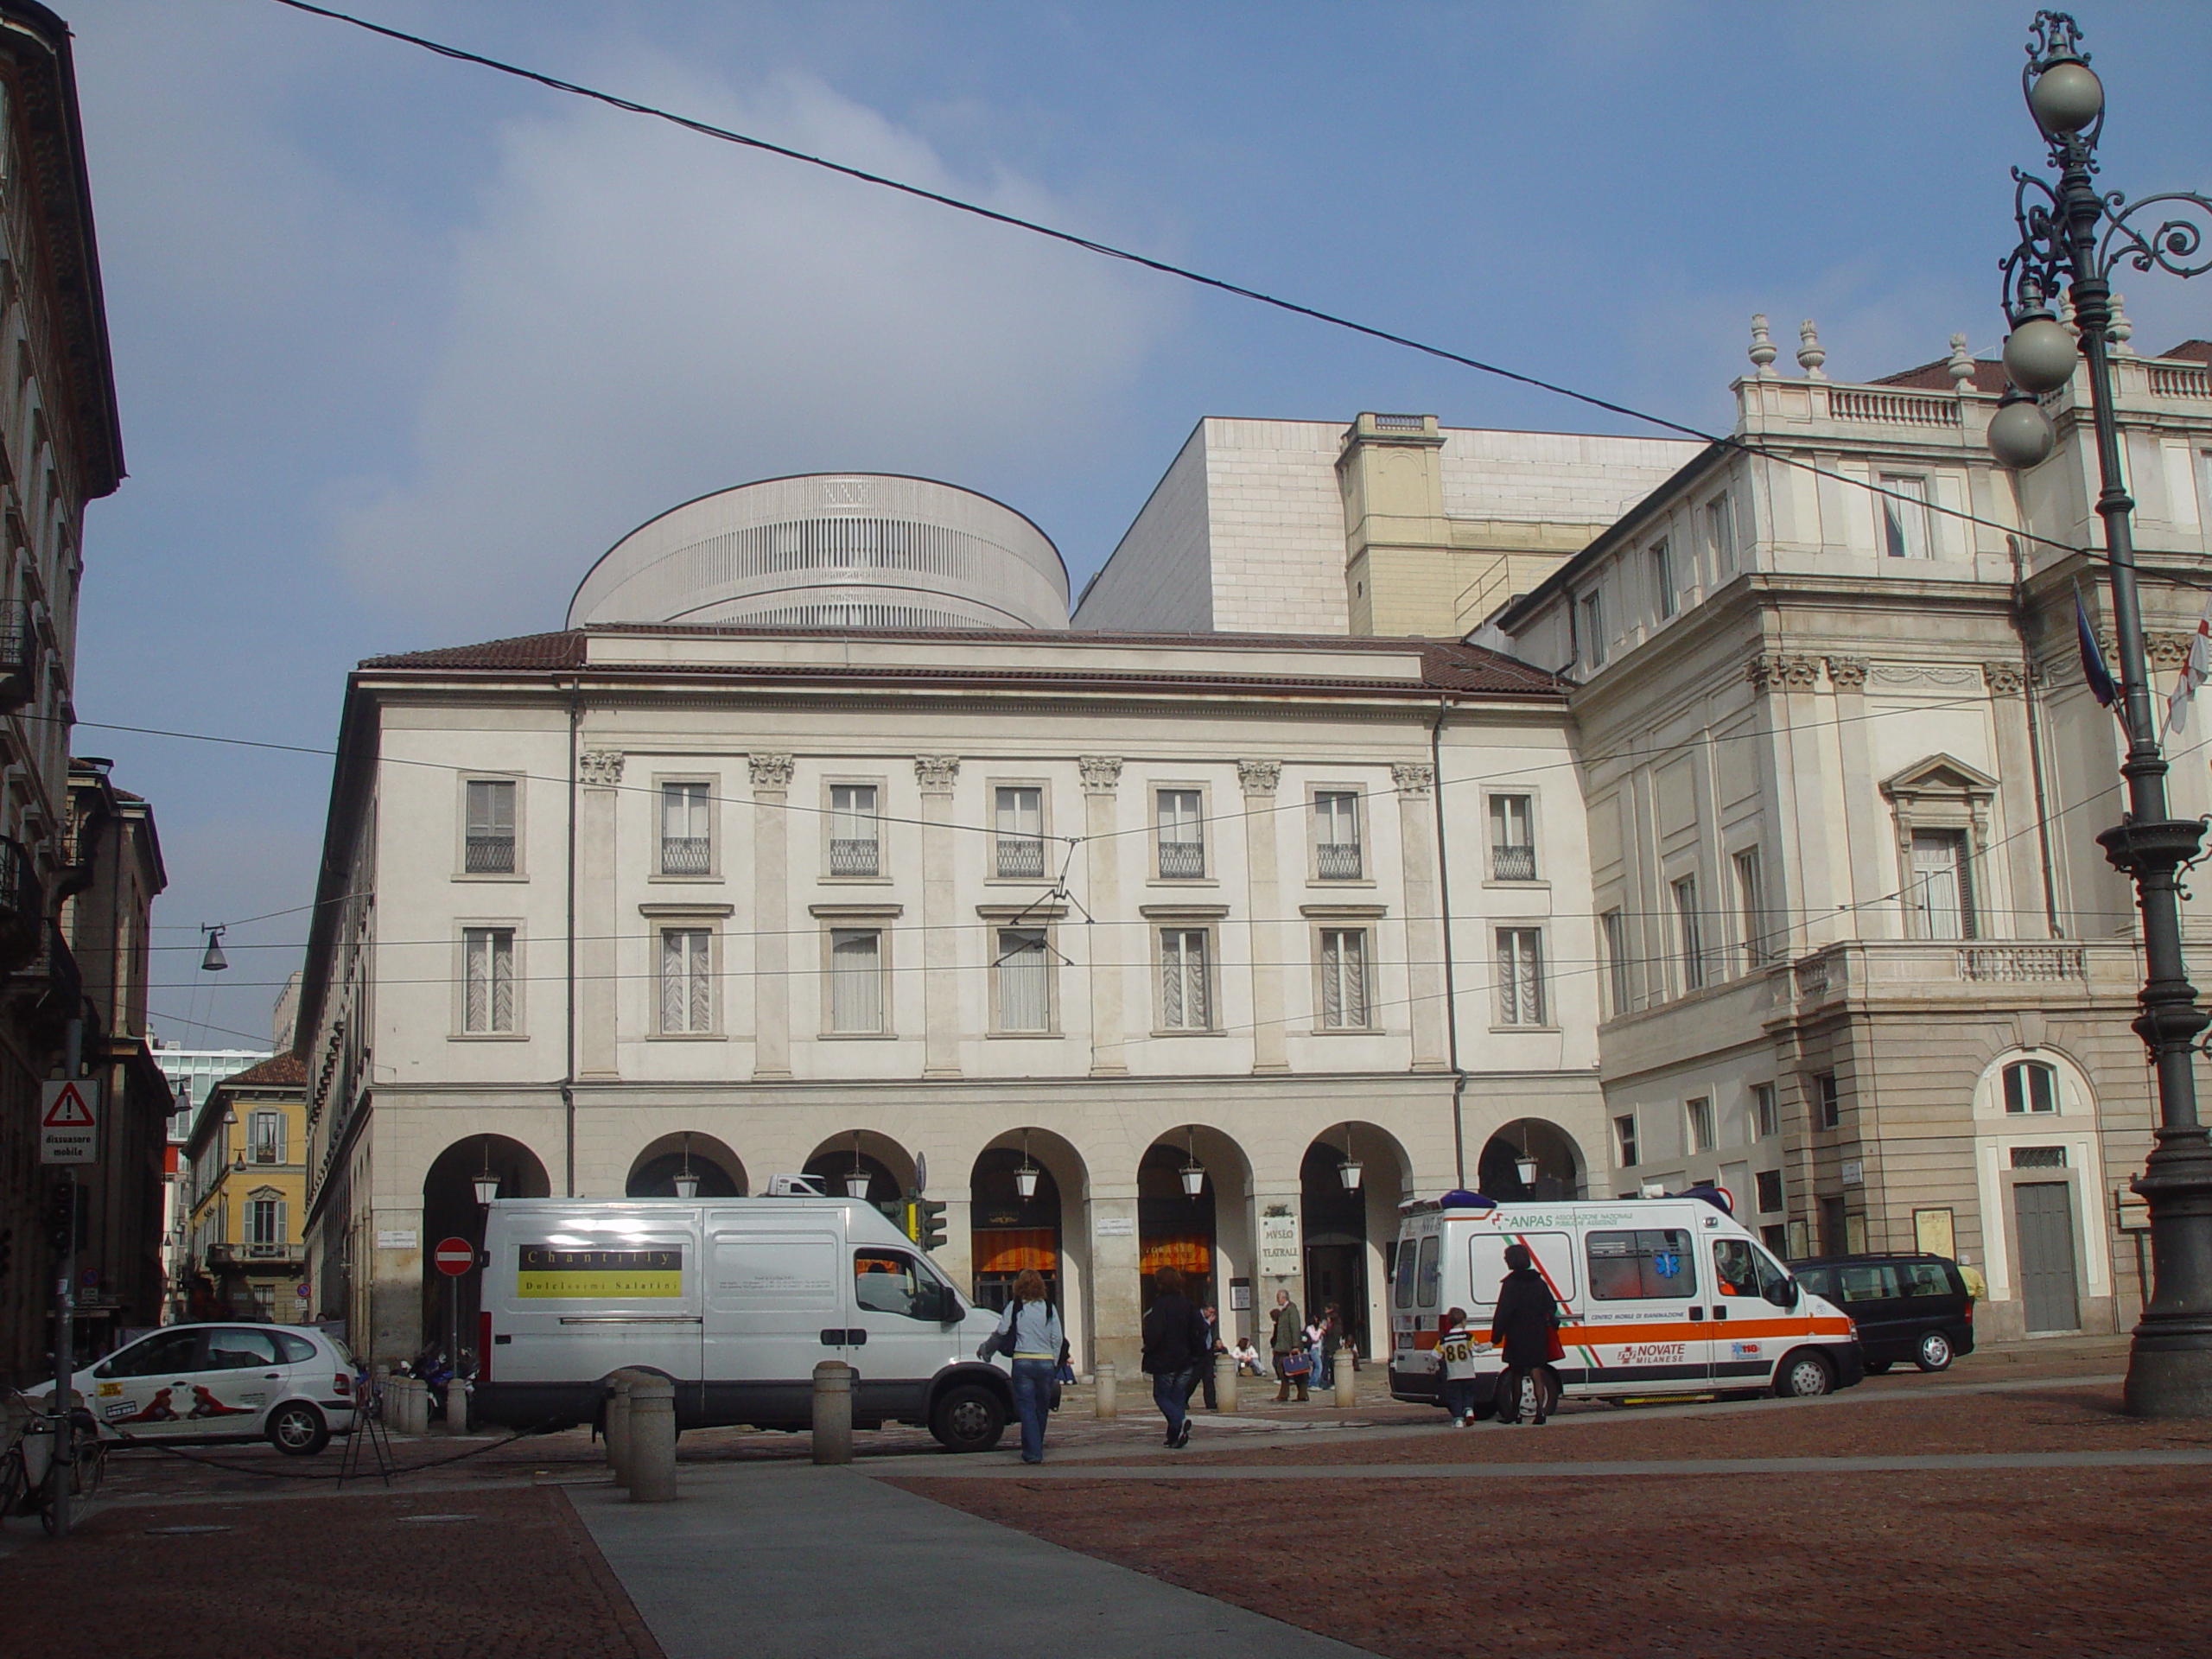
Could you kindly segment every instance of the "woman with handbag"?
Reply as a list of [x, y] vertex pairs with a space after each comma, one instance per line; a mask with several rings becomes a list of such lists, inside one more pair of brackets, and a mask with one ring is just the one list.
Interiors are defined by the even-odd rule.
[[1042, 1463], [1045, 1433], [1055, 1388], [1054, 1374], [1062, 1357], [1064, 1336], [1060, 1317], [1047, 1299], [1040, 1274], [1029, 1268], [1017, 1276], [1012, 1296], [994, 1333], [979, 1347], [978, 1357], [986, 1359], [1002, 1352], [1011, 1360], [1012, 1392], [1021, 1429], [1021, 1460], [1027, 1464]]
[[1548, 1368], [1550, 1361], [1561, 1353], [1557, 1339], [1558, 1306], [1548, 1286], [1535, 1268], [1529, 1247], [1516, 1243], [1505, 1249], [1503, 1258], [1508, 1272], [1500, 1287], [1490, 1332], [1491, 1343], [1501, 1350], [1504, 1369], [1499, 1379], [1497, 1416], [1502, 1423], [1518, 1422], [1525, 1384], [1533, 1382], [1533, 1425], [1541, 1426], [1555, 1403], [1555, 1383]]

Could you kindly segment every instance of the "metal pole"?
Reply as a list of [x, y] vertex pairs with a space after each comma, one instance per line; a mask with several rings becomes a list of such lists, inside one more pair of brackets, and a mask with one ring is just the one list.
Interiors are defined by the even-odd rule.
[[[78, 1188], [73, 1169], [64, 1167], [62, 1176], [66, 1203], [58, 1208], [66, 1223], [61, 1249], [56, 1302], [54, 1408], [54, 1453], [48, 1473], [50, 1511], [54, 1537], [67, 1537], [69, 1534], [71, 1488], [74, 1466], [73, 1435], [71, 1430], [71, 1400], [73, 1380], [73, 1306]], [[75, 1080], [81, 1065], [83, 1020], [80, 1014], [65, 1022], [64, 1077]]]

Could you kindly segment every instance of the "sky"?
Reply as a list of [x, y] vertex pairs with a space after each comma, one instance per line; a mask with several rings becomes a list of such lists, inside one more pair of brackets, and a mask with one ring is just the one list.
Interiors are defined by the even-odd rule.
[[[943, 477], [1017, 506], [1057, 540], [1078, 587], [1106, 556], [1195, 423], [1207, 415], [1345, 420], [1362, 409], [1435, 412], [1446, 424], [1611, 432], [1650, 430], [1621, 418], [780, 159], [678, 130], [257, 0], [63, 0], [76, 59], [130, 478], [88, 511], [76, 703], [81, 721], [241, 741], [211, 742], [79, 726], [74, 742], [154, 803], [168, 870], [151, 1002], [163, 1039], [225, 1046], [265, 1034], [276, 988], [301, 960], [346, 672], [365, 656], [556, 628], [584, 570], [634, 525], [700, 493], [791, 472], [872, 470]], [[1788, 369], [1801, 318], [1816, 321], [1832, 378], [1860, 380], [1944, 356], [1954, 331], [1986, 356], [2001, 342], [1996, 264], [2015, 240], [2008, 168], [2042, 161], [2018, 90], [2028, 3], [1211, 4], [748, 3], [737, 0], [358, 0], [370, 19], [1122, 245], [1712, 430], [1728, 426], [1753, 311], [1769, 313]], [[2108, 189], [2212, 191], [2212, 7], [2133, 0], [2078, 13], [2110, 105], [2101, 151]], [[2130, 274], [2120, 284], [2140, 349], [2212, 334], [2212, 286]], [[198, 972], [200, 925], [228, 922], [226, 974]]]

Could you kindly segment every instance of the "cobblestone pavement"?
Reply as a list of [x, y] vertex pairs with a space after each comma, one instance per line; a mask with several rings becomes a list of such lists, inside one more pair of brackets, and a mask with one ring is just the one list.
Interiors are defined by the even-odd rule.
[[64, 1544], [45, 1541], [35, 1520], [6, 1522], [10, 1554], [0, 1560], [0, 1605], [6, 1605], [6, 1652], [52, 1659], [236, 1659], [238, 1655], [349, 1659], [659, 1659], [659, 1650], [563, 1494], [554, 1491], [488, 1490], [342, 1498], [318, 1494], [287, 1503], [200, 1501], [192, 1509], [99, 1506]]

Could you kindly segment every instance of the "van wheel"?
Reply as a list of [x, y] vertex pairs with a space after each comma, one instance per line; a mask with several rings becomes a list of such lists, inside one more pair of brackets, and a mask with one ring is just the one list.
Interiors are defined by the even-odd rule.
[[1933, 1373], [1948, 1369], [1954, 1358], [1954, 1350], [1949, 1338], [1942, 1331], [1930, 1331], [1922, 1337], [1915, 1352], [1914, 1363], [1921, 1371]]
[[1890, 1360], [1868, 1360], [1865, 1362], [1865, 1370], [1868, 1375], [1881, 1375], [1889, 1371], [1891, 1368], [1893, 1362]]
[[1832, 1393], [1834, 1376], [1826, 1358], [1813, 1350], [1802, 1350], [1787, 1357], [1776, 1378], [1775, 1391], [1778, 1397], [1812, 1398]]
[[1000, 1441], [1006, 1424], [1006, 1409], [995, 1392], [981, 1385], [969, 1384], [949, 1389], [937, 1402], [931, 1414], [930, 1427], [932, 1436], [949, 1450], [957, 1452], [990, 1452]]
[[320, 1411], [311, 1404], [296, 1402], [281, 1406], [269, 1419], [264, 1432], [270, 1441], [282, 1452], [296, 1457], [320, 1454], [330, 1440], [330, 1432]]

